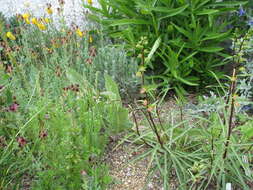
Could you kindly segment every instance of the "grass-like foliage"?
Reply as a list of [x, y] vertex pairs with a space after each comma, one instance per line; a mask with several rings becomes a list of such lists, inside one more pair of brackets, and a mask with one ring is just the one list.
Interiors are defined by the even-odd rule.
[[[174, 110], [164, 112], [157, 104], [152, 104], [145, 100], [141, 103], [143, 104], [136, 109], [132, 109], [133, 119], [135, 124], [134, 135], [130, 138], [133, 143], [138, 143], [147, 147], [147, 151], [135, 159], [138, 159], [149, 156], [150, 160], [149, 166], [150, 177], [155, 174], [160, 173], [164, 183], [163, 185], [164, 189], [169, 189], [173, 187], [184, 190], [187, 189], [224, 189], [228, 183], [231, 183], [233, 188], [246, 189], [251, 190], [253, 177], [251, 165], [252, 165], [252, 148], [253, 144], [250, 140], [253, 136], [252, 130], [253, 120], [248, 117], [244, 117], [244, 121], [234, 121], [235, 97], [231, 97], [228, 107], [223, 97], [217, 97], [212, 101], [219, 102], [219, 106], [211, 112], [201, 112], [201, 114], [188, 115], [189, 111], [182, 110], [178, 112]], [[145, 119], [141, 122], [136, 119], [138, 115], [142, 115]], [[208, 101], [212, 100], [209, 97]]]
[[[28, 186], [32, 189], [104, 189], [111, 181], [106, 165], [100, 161], [107, 145], [109, 136], [126, 129], [129, 125], [128, 116], [128, 110], [122, 106], [118, 85], [114, 81], [121, 82], [121, 86], [133, 86], [138, 84], [134, 73], [135, 63], [128, 60], [123, 50], [116, 50], [110, 46], [102, 47], [100, 43], [93, 40], [87, 30], [86, 35], [78, 28], [56, 28], [45, 18], [34, 18], [27, 13], [16, 18], [17, 25], [11, 28], [5, 21], [1, 22], [0, 77], [0, 189], [21, 189]], [[112, 59], [109, 66], [109, 60], [105, 60], [109, 53]], [[96, 39], [95, 34], [92, 38]]]

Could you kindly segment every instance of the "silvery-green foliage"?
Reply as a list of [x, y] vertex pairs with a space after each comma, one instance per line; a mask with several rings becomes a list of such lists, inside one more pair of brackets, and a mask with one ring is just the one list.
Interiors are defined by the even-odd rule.
[[98, 49], [97, 55], [94, 60], [94, 64], [93, 62], [92, 67], [93, 72], [92, 75], [96, 72], [98, 73], [98, 85], [100, 88], [104, 88], [104, 82], [103, 78], [105, 74], [111, 76], [114, 81], [119, 85], [120, 91], [120, 92], [124, 94], [128, 93], [135, 92], [136, 88], [140, 83], [140, 78], [136, 77], [136, 73], [138, 70], [138, 65], [136, 61], [136, 59], [129, 57], [127, 55], [123, 48], [115, 47], [113, 47], [109, 45], [105, 46], [102, 46], [104, 47]]
[[207, 95], [204, 95], [202, 96], [200, 101], [196, 104], [190, 103], [186, 104], [184, 110], [185, 108], [185, 113], [189, 114], [190, 115], [201, 115], [204, 113], [209, 115], [209, 114], [213, 112], [217, 112], [221, 111], [225, 104], [224, 98], [222, 98], [216, 95], [214, 92], [210, 91], [209, 93], [211, 94]]

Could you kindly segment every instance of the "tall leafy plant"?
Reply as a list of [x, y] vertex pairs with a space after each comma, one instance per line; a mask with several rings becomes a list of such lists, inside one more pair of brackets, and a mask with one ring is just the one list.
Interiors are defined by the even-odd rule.
[[[229, 38], [231, 31], [227, 26], [232, 23], [228, 21], [226, 16], [229, 11], [235, 11], [242, 5], [247, 3], [247, 1], [227, 1], [217, 2], [214, 0], [182, 0], [178, 1], [168, 0], [131, 0], [127, 1], [123, 0], [99, 0], [100, 8], [96, 8], [86, 4], [85, 7], [90, 9], [93, 14], [90, 14], [90, 18], [100, 23], [104, 26], [104, 30], [113, 38], [125, 41], [132, 55], [138, 55], [138, 41], [145, 35], [148, 39], [148, 45], [150, 52], [153, 56], [146, 58], [145, 67], [153, 70], [155, 74], [151, 77], [160, 87], [164, 88], [169, 85], [180, 93], [185, 93], [184, 86], [206, 86], [215, 81], [210, 71], [214, 72], [220, 78], [224, 75], [216, 68], [226, 63], [221, 61], [222, 57], [226, 57], [226, 52], [221, 44]], [[156, 52], [152, 52], [155, 43], [157, 47]], [[156, 43], [159, 38], [159, 44]]]

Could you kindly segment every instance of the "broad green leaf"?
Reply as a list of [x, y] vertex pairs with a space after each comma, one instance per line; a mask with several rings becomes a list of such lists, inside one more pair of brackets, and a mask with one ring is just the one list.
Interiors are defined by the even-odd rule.
[[115, 97], [117, 98], [113, 100], [117, 100], [121, 101], [121, 96], [120, 98], [119, 90], [117, 85], [113, 80], [108, 74], [105, 74], [104, 79], [105, 77], [105, 87], [108, 92], [111, 92], [116, 95]]

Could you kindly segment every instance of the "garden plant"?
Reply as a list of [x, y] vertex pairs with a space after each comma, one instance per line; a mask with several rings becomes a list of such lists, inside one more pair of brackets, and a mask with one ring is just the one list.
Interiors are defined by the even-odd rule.
[[[92, 0], [83, 3], [92, 24], [90, 28], [84, 28], [75, 24], [68, 26], [63, 18], [56, 26], [53, 15], [62, 13], [64, 1], [59, 0], [58, 12], [49, 4], [45, 4], [43, 16], [35, 17], [30, 11], [7, 18], [0, 13], [0, 189], [7, 190], [33, 189], [38, 190], [52, 189], [67, 190], [110, 190], [118, 182], [109, 172], [114, 169], [104, 160], [110, 150], [111, 142], [119, 138], [115, 149], [125, 143], [129, 143], [135, 147], [131, 152], [141, 152], [126, 164], [133, 163], [139, 160], [148, 158], [146, 185], [142, 189], [148, 189], [148, 182], [156, 176], [163, 180], [160, 189], [168, 190], [173, 189], [185, 190], [226, 189], [249, 190], [253, 188], [253, 72], [252, 52], [253, 42], [253, 30], [252, 3], [247, 1], [185, 0], [98, 0], [99, 6], [95, 7]], [[175, 108], [169, 108], [164, 105], [172, 98]], [[188, 94], [194, 94], [195, 98], [190, 98]]]

